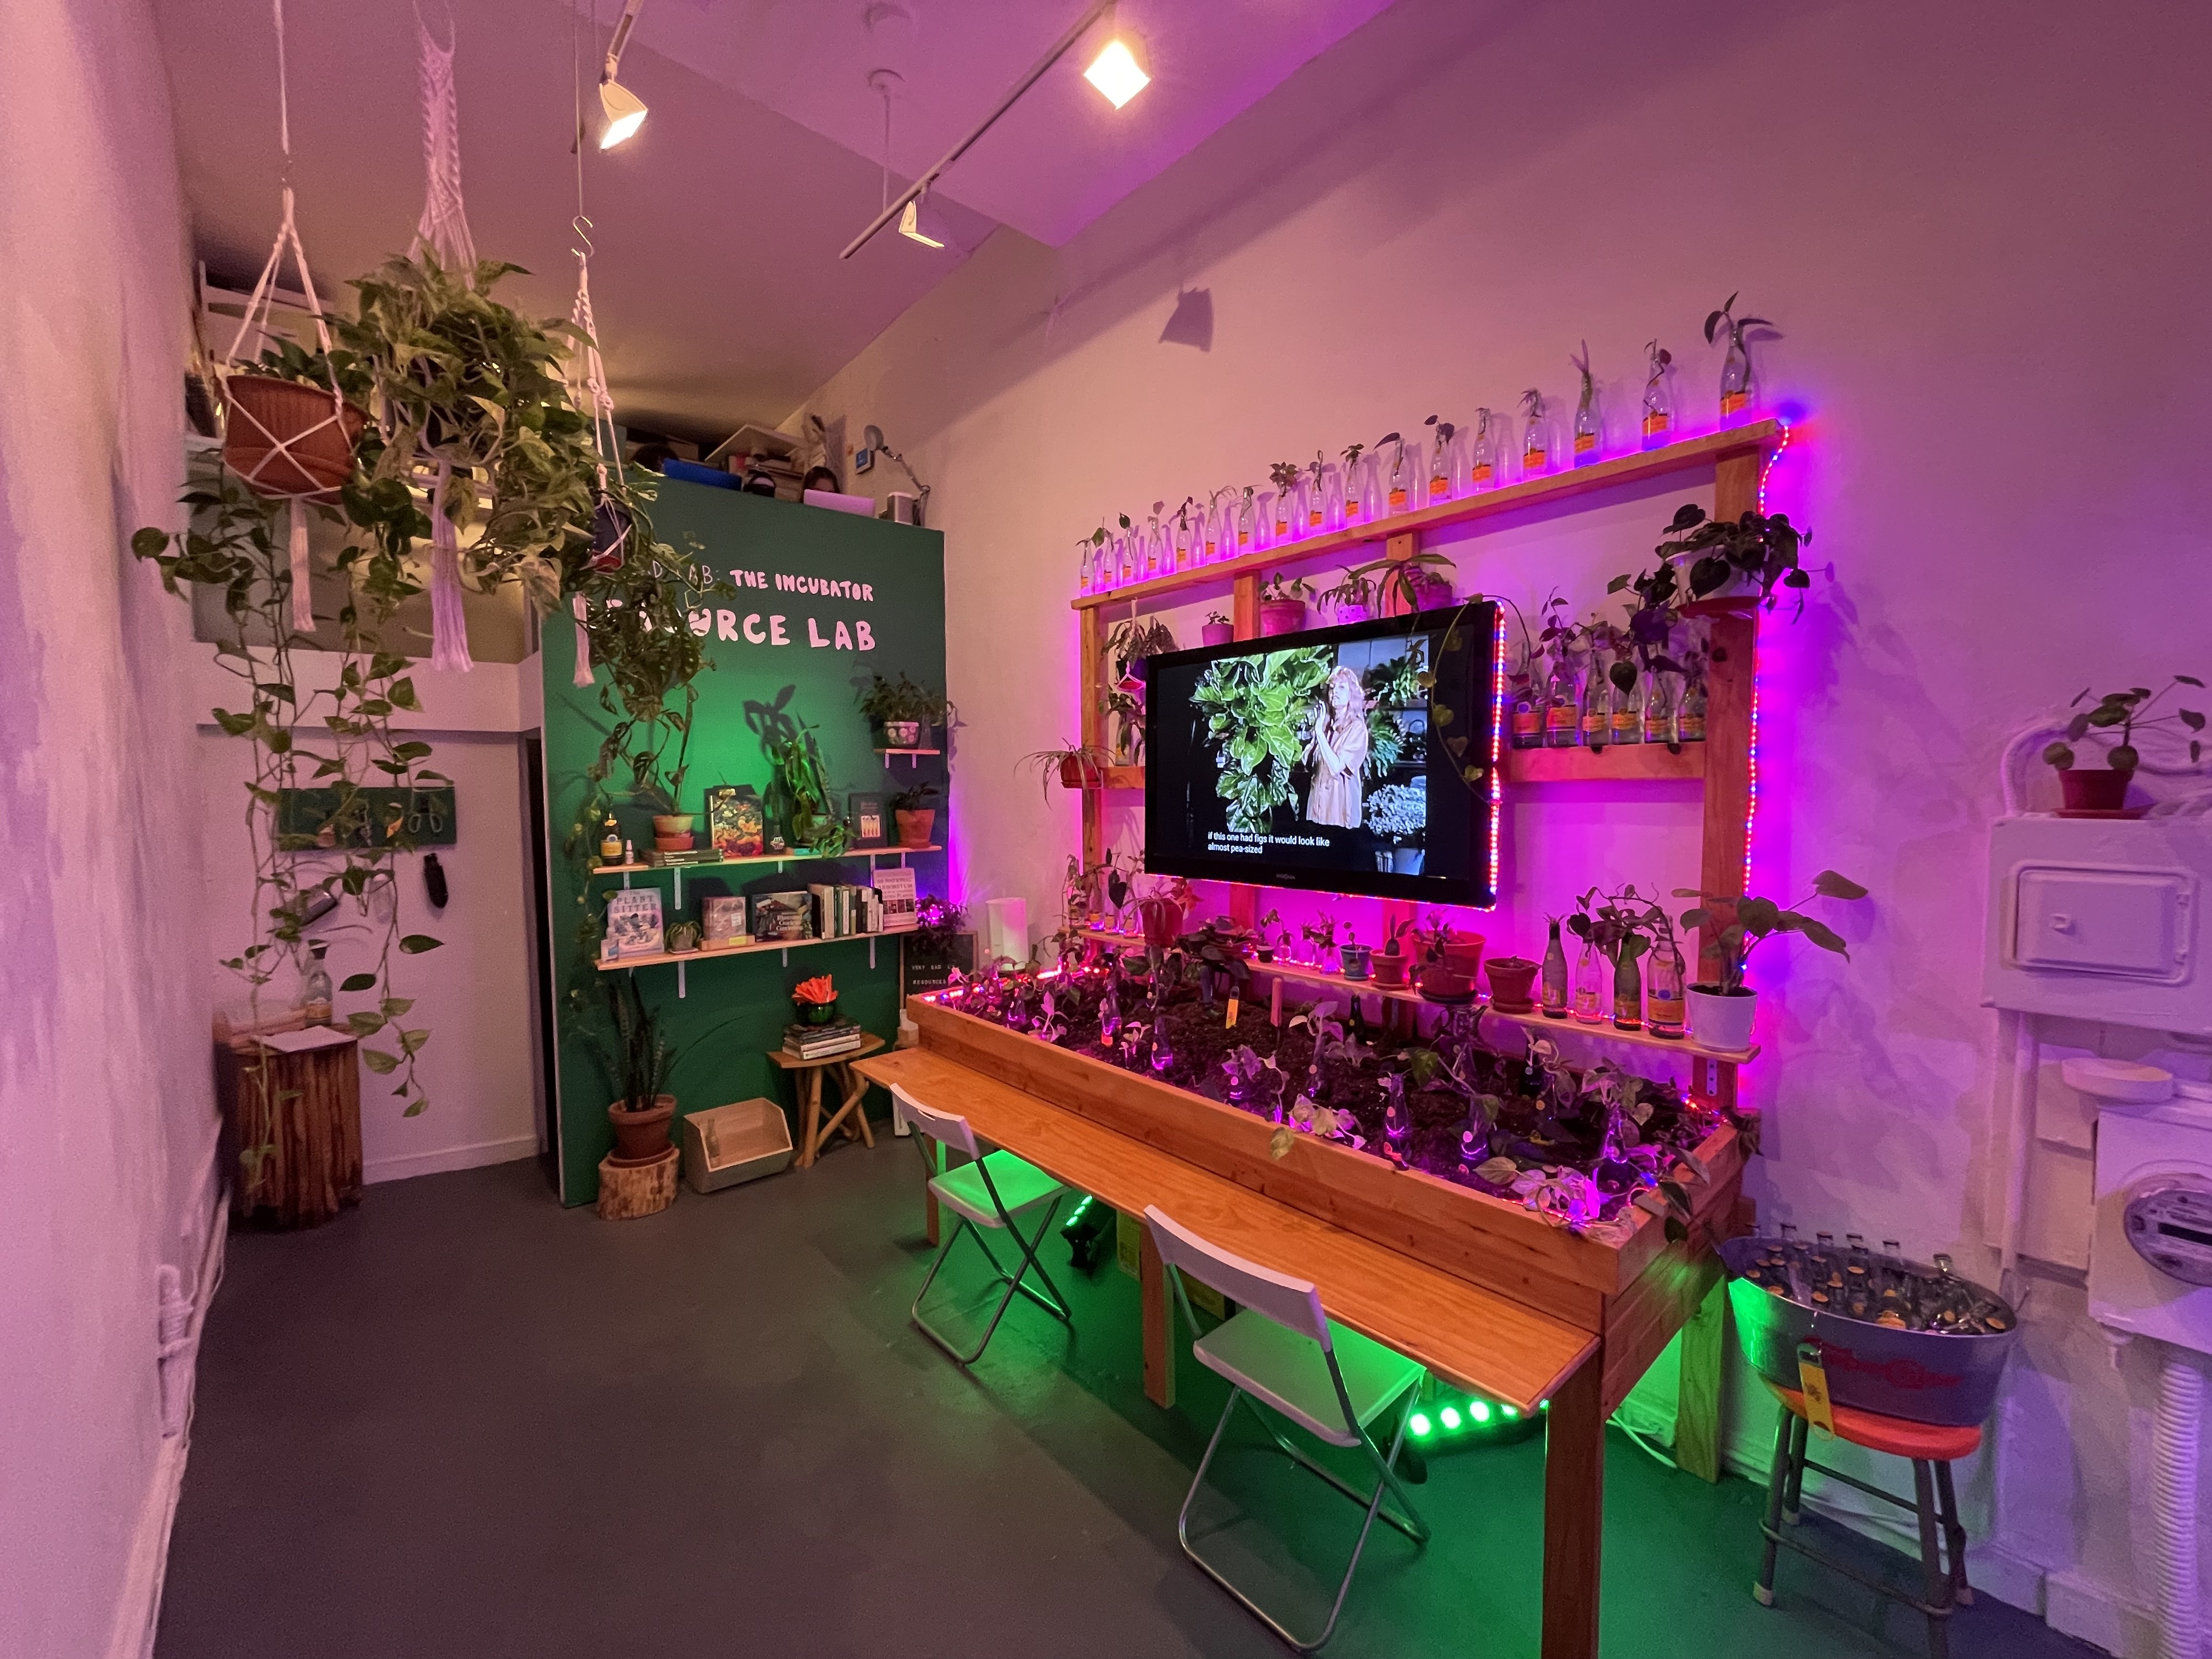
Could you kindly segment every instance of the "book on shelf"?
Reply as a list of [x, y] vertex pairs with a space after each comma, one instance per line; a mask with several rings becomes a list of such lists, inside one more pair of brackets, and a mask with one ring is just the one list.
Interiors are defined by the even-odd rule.
[[722, 861], [722, 854], [710, 848], [678, 851], [650, 851], [644, 857], [648, 866], [657, 868], [685, 867]]
[[917, 894], [915, 872], [911, 867], [902, 866], [894, 869], [882, 869], [873, 872], [872, 890], [875, 893], [881, 913], [880, 923], [877, 931], [890, 933], [911, 932], [917, 925]]
[[816, 937], [812, 926], [814, 902], [811, 895], [805, 890], [755, 895], [751, 903], [754, 937], [760, 941], [790, 941]]
[[664, 941], [661, 916], [661, 895], [658, 888], [649, 886], [633, 890], [629, 888], [609, 895], [606, 901], [605, 939], [614, 959], [658, 954], [663, 950]]

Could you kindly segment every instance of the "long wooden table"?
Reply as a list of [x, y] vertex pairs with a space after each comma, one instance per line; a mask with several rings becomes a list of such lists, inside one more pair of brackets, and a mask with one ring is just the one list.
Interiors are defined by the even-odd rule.
[[[1448, 1382], [1531, 1412], [1547, 1400], [1542, 1659], [1595, 1659], [1606, 1406], [1599, 1338], [1588, 1332], [1313, 1217], [925, 1049], [908, 1049], [855, 1062], [854, 1070], [887, 1086], [896, 1083], [918, 1102], [966, 1117], [978, 1134], [1124, 1212], [1139, 1214], [1152, 1205], [1236, 1254], [1316, 1284], [1329, 1317], [1419, 1361]], [[1170, 1296], [1161, 1260], [1147, 1229], [1141, 1262], [1146, 1392], [1159, 1405], [1172, 1404], [1174, 1348]]]

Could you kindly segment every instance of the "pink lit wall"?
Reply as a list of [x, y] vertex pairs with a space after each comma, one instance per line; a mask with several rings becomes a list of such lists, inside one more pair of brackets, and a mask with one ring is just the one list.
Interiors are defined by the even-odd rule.
[[[1816, 527], [1815, 562], [1835, 564], [1799, 622], [1767, 630], [1756, 890], [1795, 897], [1825, 866], [1856, 876], [1876, 897], [1838, 918], [1853, 961], [1778, 952], [1761, 965], [1763, 1060], [1748, 1085], [1768, 1112], [1768, 1152], [1750, 1179], [1764, 1215], [1952, 1249], [1981, 1274], [1994, 1018], [1978, 1003], [1985, 848], [2004, 740], [2087, 684], [2212, 672], [2203, 432], [2212, 428], [2212, 323], [2201, 302], [2212, 231], [2197, 183], [2212, 165], [2200, 75], [2212, 21], [2176, 6], [2119, 3], [2095, 14], [2010, 5], [1658, 3], [1539, 9], [1402, 0], [1057, 252], [1001, 232], [811, 401], [826, 418], [881, 424], [937, 488], [931, 505], [947, 536], [951, 693], [965, 713], [953, 804], [968, 897], [1020, 892], [1048, 917], [1077, 813], [1013, 775], [1021, 754], [1076, 737], [1073, 544], [1104, 515], [1265, 477], [1267, 464], [1513, 403], [1525, 386], [1570, 397], [1569, 352], [1588, 338], [1613, 439], [1626, 441], [1646, 339], [1673, 348], [1689, 424], [1714, 419], [1718, 367], [1698, 326], [1732, 289], [1784, 330], [1763, 355], [1771, 395], [1815, 417], [1776, 474], [1771, 502]], [[2142, 1355], [2112, 1366], [2069, 1273], [2086, 1247], [2084, 1162], [2057, 1152], [2039, 1175], [2032, 1249], [2062, 1266], [2038, 1285], [1992, 1451], [1970, 1481], [1981, 1583], [2117, 1650], [2143, 1650], [2140, 1480], [2151, 1382]], [[1534, 791], [1510, 808], [1504, 902], [1482, 924], [1494, 948], [1540, 946], [1541, 918], [1595, 881], [1686, 884], [1694, 868], [1695, 798], [1681, 788]], [[1555, 584], [1582, 606], [1649, 550], [1684, 489], [1667, 486], [1510, 525], [1457, 545], [1462, 584], [1533, 602]], [[1161, 342], [1179, 290], [1210, 294], [1210, 349]], [[1759, 1401], [1735, 1414], [1740, 1461], [1756, 1467], [1769, 1419]], [[1169, 617], [1194, 641], [1204, 600]]]
[[185, 1435], [164, 1431], [157, 1282], [161, 1267], [176, 1268], [186, 1295], [200, 1291], [215, 1201], [214, 1147], [192, 732], [179, 676], [190, 614], [138, 568], [125, 544], [137, 526], [169, 521], [178, 480], [186, 270], [167, 88], [142, 0], [12, 0], [0, 21], [0, 1653], [33, 1659], [147, 1654]]

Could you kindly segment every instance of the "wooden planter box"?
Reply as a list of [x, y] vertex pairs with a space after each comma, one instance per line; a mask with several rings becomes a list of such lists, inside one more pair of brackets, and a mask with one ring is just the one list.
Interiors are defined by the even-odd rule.
[[1693, 1192], [1694, 1218], [1686, 1241], [1669, 1244], [1661, 1218], [1636, 1209], [1637, 1231], [1620, 1245], [1572, 1233], [1516, 1205], [1310, 1134], [1299, 1134], [1279, 1160], [1269, 1152], [1274, 1126], [1255, 1115], [918, 998], [908, 1003], [923, 1048], [1299, 1210], [1605, 1337], [1605, 1393], [1609, 1411], [1700, 1303], [1720, 1273], [1712, 1243], [1732, 1231], [1743, 1160], [1736, 1131], [1724, 1123], [1698, 1150], [1712, 1178]]

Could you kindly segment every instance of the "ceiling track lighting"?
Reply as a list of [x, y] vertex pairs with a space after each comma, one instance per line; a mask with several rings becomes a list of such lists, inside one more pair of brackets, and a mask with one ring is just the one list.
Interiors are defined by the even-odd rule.
[[619, 64], [643, 0], [627, 0], [610, 40], [599, 88], [605, 119], [598, 147], [602, 150], [611, 149], [636, 133], [648, 113], [646, 103], [617, 80]]
[[[1100, 19], [1116, 13], [1115, 0], [1096, 0], [1046, 54], [1011, 88], [983, 120], [951, 149], [896, 199], [887, 203], [876, 218], [841, 252], [840, 259], [849, 258], [896, 220], [902, 234], [935, 247], [944, 245], [926, 233], [929, 228], [916, 206], [941, 173], [968, 151], [1036, 82], [1085, 37]], [[1107, 39], [1085, 76], [1119, 109], [1151, 81], [1139, 36], [1119, 27], [1117, 15], [1108, 24]]]

